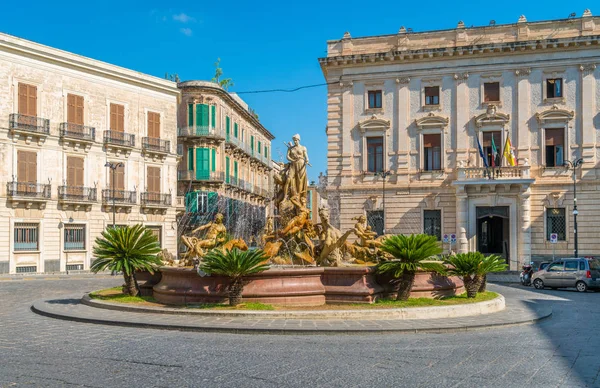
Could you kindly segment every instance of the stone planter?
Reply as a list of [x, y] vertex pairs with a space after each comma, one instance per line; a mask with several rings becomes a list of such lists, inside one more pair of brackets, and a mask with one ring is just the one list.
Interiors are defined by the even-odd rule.
[[140, 271], [135, 273], [136, 280], [137, 280], [140, 291], [141, 296], [153, 296], [153, 287], [160, 282], [162, 276], [161, 272], [157, 270], [152, 274], [147, 271]]
[[[445, 276], [432, 272], [419, 271], [416, 275], [414, 284], [411, 290], [410, 298], [418, 298], [422, 297], [429, 298], [438, 298], [448, 296], [452, 296], [461, 294], [465, 292], [463, 281], [459, 277], [451, 276]], [[385, 274], [376, 274], [377, 282], [383, 286], [385, 296], [394, 298], [397, 294], [398, 284], [392, 281], [392, 276]]]
[[382, 295], [384, 288], [375, 280], [375, 267], [325, 267], [321, 280], [325, 288], [325, 294], [326, 302], [338, 304], [347, 303], [364, 303], [369, 304], [373, 302]]

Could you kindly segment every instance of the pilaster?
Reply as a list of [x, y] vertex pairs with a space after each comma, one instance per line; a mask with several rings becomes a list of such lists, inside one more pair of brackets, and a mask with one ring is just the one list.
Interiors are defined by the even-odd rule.
[[398, 156], [397, 171], [407, 171], [409, 167], [409, 150], [410, 142], [408, 130], [410, 122], [410, 90], [409, 86], [410, 82], [410, 78], [406, 77], [396, 79], [398, 98], [397, 141], [397, 149], [395, 150]]
[[[596, 103], [596, 94], [595, 90], [596, 86], [596, 81], [594, 76], [594, 72], [596, 68], [596, 64], [584, 64], [579, 67], [581, 74], [581, 93], [579, 107], [580, 105], [580, 118], [579, 122], [581, 126], [579, 130], [581, 134], [581, 156], [584, 161], [582, 168], [584, 170], [593, 170], [595, 167], [595, 138], [596, 132], [594, 126], [594, 118]], [[583, 178], [594, 178], [589, 174], [593, 171], [583, 172]]]
[[342, 90], [342, 151], [342, 176], [351, 176], [353, 169], [353, 153], [354, 153], [351, 134], [352, 134], [354, 119], [354, 107], [353, 82], [349, 81], [340, 83]]
[[458, 73], [453, 76], [456, 82], [456, 94], [454, 111], [455, 111], [456, 120], [455, 124], [456, 128], [456, 161], [467, 160], [467, 150], [470, 148], [468, 132], [469, 110], [469, 93], [467, 81], [469, 76], [468, 73]]
[[512, 135], [513, 145], [517, 144], [517, 157], [521, 165], [525, 159], [531, 160], [530, 149], [530, 129], [527, 121], [530, 119], [530, 85], [529, 76], [531, 73], [531, 68], [515, 69], [515, 74], [517, 78], [517, 95], [516, 99], [517, 113], [516, 111], [517, 118], [515, 131], [516, 133]]
[[468, 216], [468, 196], [465, 191], [464, 186], [457, 186], [456, 199], [456, 228], [458, 236], [457, 253], [465, 253], [469, 251], [468, 244], [467, 232]]
[[520, 218], [520, 232], [518, 238], [518, 245], [517, 270], [526, 262], [530, 262], [531, 258], [531, 191], [529, 188], [519, 194]]

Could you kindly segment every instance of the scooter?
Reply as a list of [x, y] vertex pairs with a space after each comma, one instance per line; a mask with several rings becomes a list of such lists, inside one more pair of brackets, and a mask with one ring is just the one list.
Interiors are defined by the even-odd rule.
[[520, 275], [520, 280], [522, 285], [527, 286], [531, 286], [531, 280], [533, 272], [533, 268], [531, 264], [527, 264], [522, 266], [523, 270]]

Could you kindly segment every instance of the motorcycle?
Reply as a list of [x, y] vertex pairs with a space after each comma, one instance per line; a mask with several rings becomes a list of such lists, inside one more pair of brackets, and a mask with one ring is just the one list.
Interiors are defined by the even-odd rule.
[[522, 266], [523, 270], [520, 275], [520, 280], [522, 285], [526, 286], [530, 286], [531, 284], [531, 280], [533, 273], [533, 268], [531, 264], [527, 264]]

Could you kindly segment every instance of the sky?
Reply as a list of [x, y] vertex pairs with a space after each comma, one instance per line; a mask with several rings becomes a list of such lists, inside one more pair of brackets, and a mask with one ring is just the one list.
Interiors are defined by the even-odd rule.
[[[224, 78], [231, 78], [235, 85], [228, 90], [235, 92], [293, 88], [325, 82], [317, 58], [326, 56], [326, 41], [341, 38], [346, 30], [354, 37], [396, 33], [401, 25], [419, 31], [455, 28], [460, 19], [468, 26], [484, 26], [495, 20], [496, 24], [515, 23], [523, 13], [529, 21], [566, 18], [574, 11], [579, 18], [587, 7], [600, 15], [600, 7], [592, 8], [595, 2], [573, 0], [568, 3], [549, 0], [541, 8], [538, 1], [502, 3], [499, 8], [495, 3], [473, 1], [453, 2], [432, 0], [426, 3], [393, 1], [372, 3], [363, 1], [246, 1], [208, 2], [154, 1], [136, 2], [107, 0], [101, 1], [30, 1], [25, 8], [19, 1], [5, 4], [0, 15], [0, 31], [47, 45], [163, 78], [165, 73], [178, 74], [181, 80], [210, 80], [214, 74], [214, 62], [220, 57]], [[259, 115], [261, 123], [277, 137], [272, 144], [272, 157], [278, 161], [283, 160], [285, 151], [284, 141], [288, 142], [295, 133], [299, 133], [308, 151], [312, 167], [308, 170], [309, 180], [317, 180], [320, 172], [326, 172], [326, 86], [322, 86], [291, 93], [239, 94]]]

